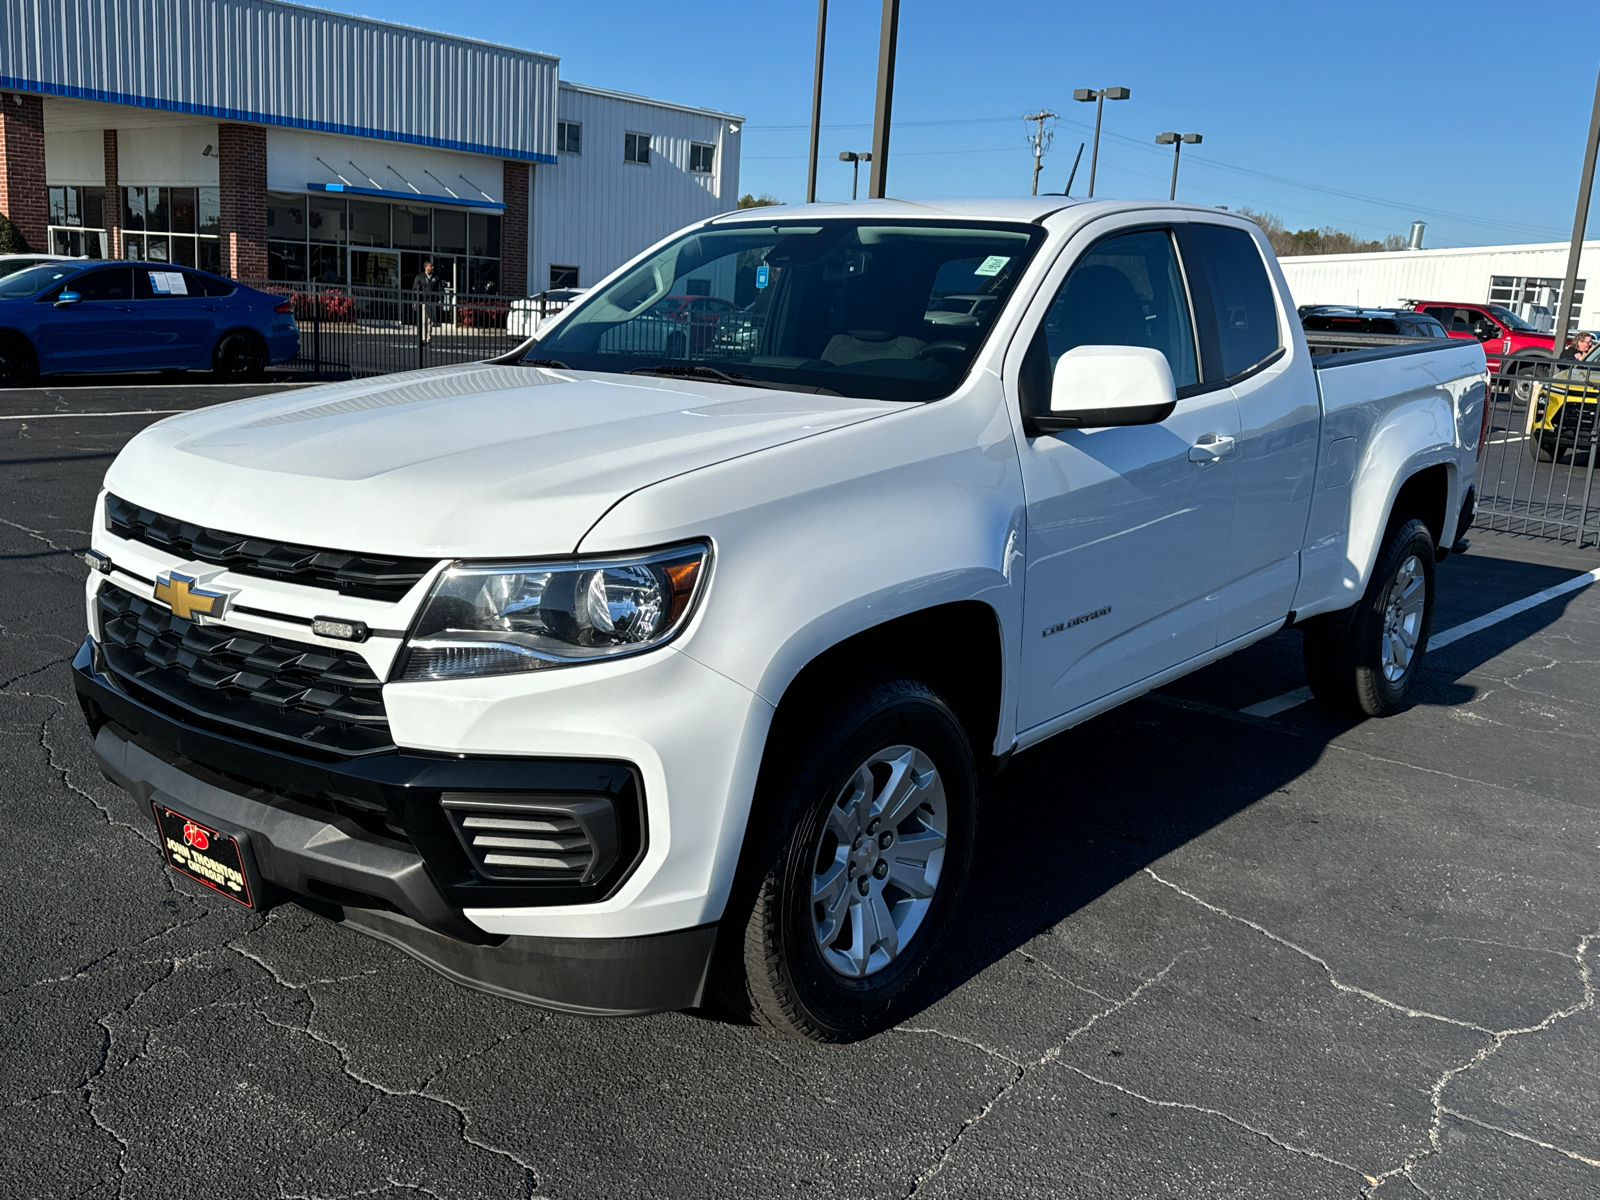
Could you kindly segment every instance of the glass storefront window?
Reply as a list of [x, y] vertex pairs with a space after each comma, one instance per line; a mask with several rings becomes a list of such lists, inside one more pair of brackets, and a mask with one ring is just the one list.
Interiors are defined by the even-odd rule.
[[179, 265], [189, 267], [196, 266], [196, 238], [184, 236], [177, 236], [172, 239], [173, 261]]
[[170, 217], [170, 188], [148, 187], [144, 189], [146, 196], [146, 223], [145, 228], [149, 231], [158, 231], [165, 232], [171, 230]]
[[390, 205], [351, 199], [349, 203], [349, 240], [351, 244], [387, 247], [390, 243]]
[[402, 286], [399, 277], [399, 256], [392, 252], [382, 252], [362, 250], [350, 250], [351, 281], [353, 285], [389, 289]]
[[220, 234], [220, 189], [215, 187], [201, 187], [197, 189], [197, 230], [200, 234], [214, 236]]
[[51, 253], [75, 257], [103, 258], [105, 242], [104, 231], [73, 228], [52, 227], [50, 231], [51, 239]]
[[499, 259], [500, 252], [501, 216], [492, 214], [472, 213], [469, 217], [469, 241], [468, 252], [475, 258], [486, 258]]
[[438, 254], [465, 255], [467, 248], [467, 216], [466, 212], [439, 209], [434, 212], [433, 250]]
[[428, 251], [432, 250], [432, 210], [426, 207], [404, 206], [393, 206], [393, 246]]
[[172, 262], [171, 245], [171, 240], [168, 236], [148, 235], [145, 239], [145, 260], [155, 262]]
[[312, 281], [328, 284], [341, 284], [345, 282], [345, 252], [341, 247], [325, 245], [312, 245], [309, 250], [310, 277]]
[[146, 228], [146, 189], [129, 187], [124, 189], [124, 217], [122, 225], [125, 230], [141, 231]]
[[220, 275], [222, 271], [222, 264], [220, 243], [217, 238], [197, 238], [197, 264], [199, 269]]
[[346, 221], [345, 202], [341, 199], [325, 198], [321, 196], [311, 196], [308, 201], [306, 222], [309, 239], [314, 242], [343, 243], [346, 239]]
[[296, 282], [303, 282], [307, 280], [306, 267], [307, 245], [303, 242], [288, 242], [272, 240], [268, 242], [268, 277], [272, 280]]
[[64, 186], [48, 188], [50, 221], [51, 226], [83, 227], [103, 229], [105, 225], [104, 218], [104, 187]]
[[469, 281], [469, 292], [476, 294], [499, 294], [499, 259], [490, 260], [475, 258], [470, 261]]
[[192, 234], [196, 232], [196, 189], [184, 187], [170, 189], [170, 202], [171, 232]]
[[266, 219], [268, 237], [274, 239], [291, 239], [304, 242], [306, 236], [306, 200], [304, 196], [288, 196], [269, 193], [267, 198]]

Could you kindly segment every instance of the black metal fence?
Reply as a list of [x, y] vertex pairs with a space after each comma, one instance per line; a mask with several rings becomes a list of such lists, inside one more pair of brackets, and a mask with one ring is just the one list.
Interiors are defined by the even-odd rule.
[[1477, 479], [1479, 501], [1477, 526], [1600, 548], [1600, 497], [1595, 488], [1596, 411], [1600, 406], [1600, 364], [1525, 359], [1517, 364], [1520, 374], [1491, 376], [1487, 426]]
[[368, 376], [485, 360], [506, 354], [534, 334], [543, 320], [566, 306], [567, 301], [546, 295], [507, 297], [276, 281], [243, 281], [263, 291], [290, 299], [299, 332], [299, 354], [291, 361], [273, 369], [330, 380]]

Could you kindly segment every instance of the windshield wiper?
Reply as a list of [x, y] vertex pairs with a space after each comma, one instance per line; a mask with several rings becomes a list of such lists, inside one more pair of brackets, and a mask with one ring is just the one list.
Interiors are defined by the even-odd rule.
[[570, 369], [567, 364], [558, 360], [546, 358], [525, 358], [518, 361], [519, 365], [523, 365], [562, 370]]
[[664, 364], [630, 369], [627, 374], [711, 380], [732, 385], [802, 392], [814, 394], [836, 396], [841, 394], [826, 388], [769, 380], [743, 374], [728, 372], [701, 364]]

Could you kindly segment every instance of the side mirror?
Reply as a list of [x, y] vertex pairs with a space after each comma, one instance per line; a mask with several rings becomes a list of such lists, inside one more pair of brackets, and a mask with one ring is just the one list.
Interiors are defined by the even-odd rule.
[[1494, 326], [1486, 322], [1478, 322], [1473, 328], [1474, 335], [1481, 341], [1492, 340], [1501, 336], [1499, 330]]
[[1169, 363], [1161, 351], [1137, 346], [1089, 345], [1072, 348], [1057, 361], [1051, 383], [1049, 412], [1031, 416], [1029, 434], [1054, 433], [1069, 429], [1157, 424], [1171, 415], [1178, 401]]
[[80, 294], [74, 291], [68, 290], [61, 292], [55, 301], [54, 306], [58, 308], [70, 307], [80, 302], [82, 298]]

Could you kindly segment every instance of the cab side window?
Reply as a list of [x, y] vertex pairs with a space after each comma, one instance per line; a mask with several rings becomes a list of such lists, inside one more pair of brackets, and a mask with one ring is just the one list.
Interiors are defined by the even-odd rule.
[[1095, 245], [1071, 269], [1048, 312], [1043, 330], [1050, 371], [1066, 351], [1083, 345], [1125, 345], [1157, 349], [1167, 357], [1177, 388], [1197, 383], [1199, 378], [1193, 329], [1184, 284], [1170, 232], [1164, 230], [1143, 230], [1112, 237]]
[[1230, 381], [1252, 370], [1280, 351], [1281, 339], [1275, 294], [1256, 242], [1244, 229], [1196, 222], [1188, 225], [1186, 246], [1192, 246], [1199, 258], [1214, 316], [1222, 376]]
[[84, 273], [68, 281], [64, 288], [78, 293], [83, 301], [127, 301], [133, 299], [133, 272], [131, 268], [107, 268]]

